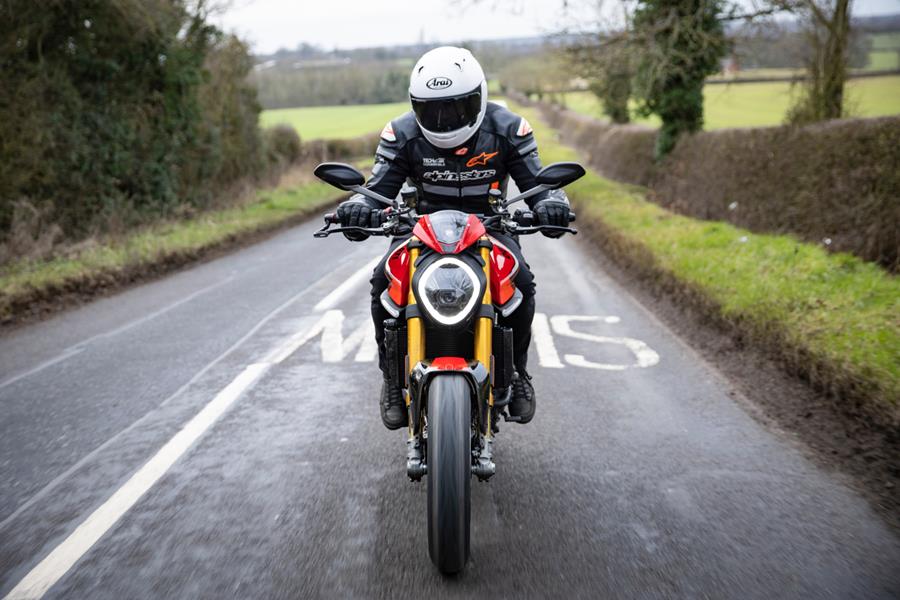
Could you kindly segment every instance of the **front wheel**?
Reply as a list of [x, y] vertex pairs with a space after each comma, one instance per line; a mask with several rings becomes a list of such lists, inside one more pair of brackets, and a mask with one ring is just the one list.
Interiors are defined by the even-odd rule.
[[463, 375], [443, 374], [436, 377], [429, 385], [427, 412], [428, 422], [428, 448], [427, 519], [430, 558], [440, 571], [447, 574], [459, 572], [464, 568], [469, 555], [470, 523], [471, 433], [471, 390]]

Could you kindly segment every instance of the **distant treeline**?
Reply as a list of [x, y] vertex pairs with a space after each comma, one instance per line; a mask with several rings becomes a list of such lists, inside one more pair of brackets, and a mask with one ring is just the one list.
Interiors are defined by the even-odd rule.
[[403, 101], [406, 97], [411, 64], [398, 65], [397, 61], [370, 61], [346, 63], [337, 59], [318, 62], [308, 61], [305, 66], [296, 66], [292, 63], [285, 65], [273, 65], [267, 68], [257, 68], [250, 80], [258, 87], [260, 101], [265, 108], [281, 108], [324, 105], [370, 104]]
[[[812, 50], [807, 33], [776, 23], [752, 24], [736, 29], [730, 35], [733, 44], [731, 57], [736, 60], [741, 69], [777, 68], [803, 68], [811, 58]], [[851, 68], [863, 68], [867, 66], [872, 43], [870, 34], [858, 29], [853, 29], [850, 36], [847, 57], [847, 66]]]
[[[327, 51], [303, 43], [294, 50], [280, 50], [274, 54], [259, 56], [251, 80], [258, 88], [260, 102], [265, 109], [276, 108], [384, 103], [406, 100], [410, 72], [417, 59], [434, 45], [423, 43], [398, 47]], [[499, 78], [512, 66], [519, 65], [525, 59], [530, 70], [536, 57], [546, 53], [549, 42], [541, 37], [457, 43], [473, 51], [490, 77]], [[558, 77], [558, 72], [544, 73], [550, 78]]]
[[259, 106], [255, 89], [247, 80], [254, 64], [244, 43], [223, 33], [207, 21], [204, 4], [185, 0], [1, 0], [0, 5], [0, 249], [15, 255], [16, 245], [38, 237], [76, 239], [99, 232], [122, 229], [145, 220], [209, 205], [224, 185], [257, 172], [272, 158], [258, 128]]

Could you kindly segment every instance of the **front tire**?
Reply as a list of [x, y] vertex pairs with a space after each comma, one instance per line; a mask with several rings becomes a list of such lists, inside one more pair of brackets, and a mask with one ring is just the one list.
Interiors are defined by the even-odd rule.
[[453, 374], [441, 374], [430, 383], [428, 395], [428, 450], [427, 517], [429, 552], [432, 561], [443, 574], [457, 573], [464, 568], [469, 556], [470, 524], [471, 434], [471, 390], [464, 376]]

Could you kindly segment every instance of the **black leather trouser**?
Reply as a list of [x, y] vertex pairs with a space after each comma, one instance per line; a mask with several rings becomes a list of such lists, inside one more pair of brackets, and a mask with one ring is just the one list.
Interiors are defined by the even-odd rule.
[[[519, 263], [519, 269], [514, 281], [516, 286], [522, 293], [524, 297], [519, 307], [507, 317], [498, 316], [498, 324], [513, 329], [514, 347], [514, 362], [518, 371], [525, 371], [527, 366], [527, 356], [531, 338], [531, 327], [535, 310], [535, 288], [534, 277], [522, 254], [521, 249], [516, 239], [502, 234], [492, 234], [496, 239], [510, 250], [516, 257]], [[379, 367], [386, 372], [386, 365], [384, 345], [384, 330], [383, 321], [391, 317], [381, 304], [380, 297], [389, 284], [384, 268], [390, 252], [410, 236], [393, 238], [388, 251], [376, 267], [371, 280], [371, 310], [379, 352]]]

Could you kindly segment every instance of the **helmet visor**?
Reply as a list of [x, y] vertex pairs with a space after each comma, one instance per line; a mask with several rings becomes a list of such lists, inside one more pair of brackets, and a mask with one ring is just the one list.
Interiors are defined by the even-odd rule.
[[475, 124], [481, 109], [481, 91], [480, 86], [471, 92], [456, 97], [436, 99], [422, 99], [411, 97], [412, 108], [421, 127], [431, 132], [442, 133], [454, 131]]

